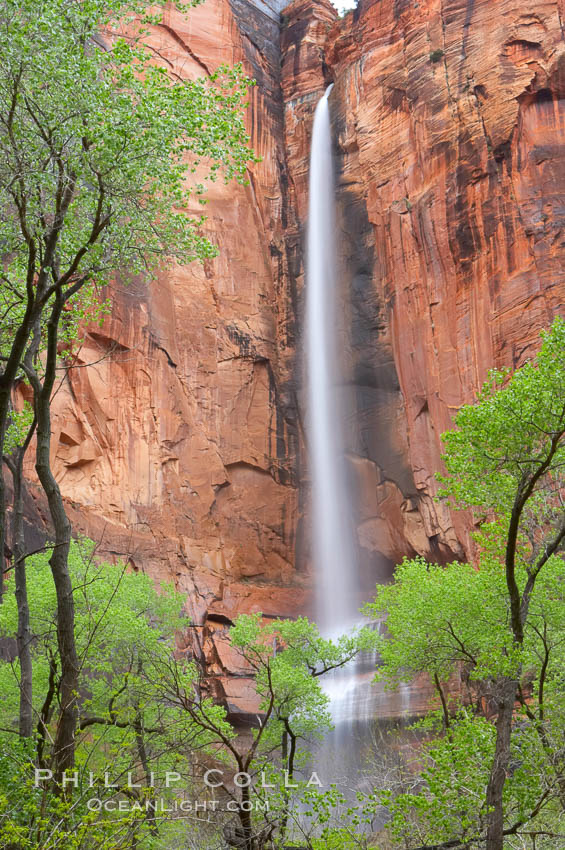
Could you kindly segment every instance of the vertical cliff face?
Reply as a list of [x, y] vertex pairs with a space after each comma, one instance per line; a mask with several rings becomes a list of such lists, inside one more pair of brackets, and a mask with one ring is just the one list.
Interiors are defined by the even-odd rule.
[[300, 330], [309, 143], [314, 106], [331, 80], [338, 177], [340, 267], [351, 340], [347, 356], [355, 426], [350, 429], [349, 464], [358, 499], [359, 531], [368, 586], [389, 574], [396, 559], [415, 552], [445, 560], [468, 550], [469, 517], [451, 516], [434, 501], [434, 471], [440, 466], [440, 433], [449, 426], [453, 411], [472, 398], [490, 366], [517, 365], [536, 350], [538, 333], [565, 304], [565, 59], [561, 1], [549, 0], [526, 12], [517, 0], [361, 0], [358, 10], [341, 19], [326, 0], [297, 0], [280, 13], [280, 0], [207, 0], [186, 18], [171, 9], [151, 36], [165, 67], [183, 76], [201, 76], [224, 62], [242, 61], [258, 84], [251, 92], [248, 118], [253, 147], [264, 159], [250, 170], [248, 187], [213, 183], [209, 190], [207, 233], [221, 248], [218, 259], [165, 272], [157, 280], [113, 287], [111, 318], [88, 332], [77, 361], [55, 396], [54, 464], [76, 529], [98, 541], [102, 556], [124, 556], [134, 568], [172, 579], [186, 595], [202, 648], [228, 699], [241, 707], [249, 701], [246, 679], [225, 677], [235, 663], [225, 646], [225, 627], [236, 611], [261, 610], [269, 616], [308, 611], [309, 593], [306, 500], [308, 488], [300, 426]]
[[[250, 171], [248, 186], [209, 184], [206, 233], [220, 248], [218, 259], [165, 271], [155, 280], [113, 286], [111, 315], [102, 327], [90, 327], [73, 367], [58, 389], [54, 402], [53, 465], [67, 501], [75, 533], [85, 533], [99, 544], [100, 557], [124, 557], [132, 567], [175, 582], [184, 595], [195, 625], [209, 623], [209, 628], [192, 630], [201, 644], [209, 649], [211, 629], [222, 630], [236, 611], [263, 610], [267, 615], [292, 614], [306, 606], [304, 584], [294, 565], [297, 518], [296, 460], [298, 440], [293, 368], [296, 333], [292, 288], [293, 245], [286, 241], [285, 228], [292, 215], [287, 196], [279, 52], [279, 22], [275, 1], [256, 7], [245, 0], [208, 0], [185, 17], [170, 8], [150, 36], [157, 56], [172, 73], [187, 77], [204, 76], [222, 63], [242, 62], [258, 83], [250, 92], [248, 116], [252, 147], [263, 159]], [[225, 664], [220, 633], [208, 655], [216, 672], [222, 674]], [[242, 702], [245, 685], [235, 680], [226, 696]]]
[[565, 49], [561, 2], [539, 3], [531, 13], [518, 2], [442, 0], [420, 3], [391, 0], [361, 0], [358, 9], [339, 21], [329, 3], [297, 0], [284, 10], [282, 36], [286, 144], [299, 223], [305, 218], [308, 137], [314, 105], [329, 80], [335, 83], [331, 98], [335, 123], [344, 283], [350, 290], [352, 339], [351, 370], [357, 401], [357, 432], [352, 437], [352, 462], [365, 496], [360, 533], [362, 543], [393, 558], [411, 549], [445, 558], [469, 549], [469, 517], [451, 516], [435, 502], [433, 472], [440, 467], [440, 436], [461, 404], [471, 400], [491, 366], [516, 366], [537, 349], [540, 328], [546, 327], [565, 303], [565, 206]]

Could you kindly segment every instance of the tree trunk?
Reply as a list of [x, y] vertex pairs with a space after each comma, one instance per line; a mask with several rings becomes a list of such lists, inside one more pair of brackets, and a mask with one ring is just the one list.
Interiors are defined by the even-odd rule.
[[60, 713], [55, 742], [55, 781], [60, 783], [64, 770], [74, 766], [74, 743], [77, 715], [76, 702], [78, 691], [79, 668], [74, 635], [74, 607], [73, 590], [68, 568], [68, 558], [71, 536], [71, 526], [66, 514], [60, 490], [50, 468], [50, 422], [49, 399], [42, 399], [36, 407], [38, 422], [36, 471], [47, 497], [55, 533], [54, 546], [50, 560], [50, 565], [56, 590], [57, 604], [57, 636], [61, 667], [60, 695], [61, 699]]
[[[2, 604], [4, 593], [4, 573], [7, 565], [6, 552], [6, 499], [4, 475], [3, 465], [0, 469], [0, 604]], [[10, 388], [6, 389], [0, 389], [0, 463], [4, 453], [4, 448], [6, 435], [8, 414], [10, 398]]]
[[498, 701], [498, 713], [496, 725], [496, 741], [494, 759], [487, 787], [486, 802], [489, 809], [487, 831], [486, 850], [503, 850], [504, 834], [504, 822], [503, 793], [510, 760], [510, 746], [514, 706], [518, 682], [513, 679], [503, 679], [500, 684], [500, 695]]
[[18, 615], [17, 644], [20, 673], [19, 736], [26, 739], [33, 735], [33, 672], [32, 668], [30, 616], [27, 589], [24, 531], [23, 488], [23, 459], [35, 428], [35, 423], [30, 429], [23, 446], [17, 449], [11, 467], [14, 490], [13, 519], [13, 553], [15, 577], [15, 592]]
[[[138, 703], [135, 703], [136, 715], [134, 725], [138, 756], [144, 773], [146, 788], [151, 792], [152, 783], [148, 757], [144, 734], [144, 728], [142, 711]], [[149, 808], [146, 813], [146, 819], [149, 825], [150, 832], [154, 836], [158, 836], [159, 833], [155, 811]], [[141, 677], [143, 666], [141, 659], [138, 659], [137, 672]]]
[[71, 537], [71, 526], [67, 516], [59, 487], [52, 473], [50, 461], [51, 431], [50, 404], [56, 374], [58, 329], [63, 303], [58, 297], [48, 322], [48, 337], [43, 387], [37, 374], [29, 374], [34, 392], [35, 415], [37, 423], [36, 469], [39, 480], [46, 495], [55, 534], [54, 545], [50, 561], [57, 599], [57, 637], [61, 668], [60, 691], [60, 711], [54, 747], [54, 781], [60, 785], [64, 771], [74, 766], [75, 735], [77, 719], [77, 701], [79, 681], [79, 664], [76, 649], [74, 630], [74, 608], [73, 589], [68, 567], [68, 559]]
[[[4, 448], [12, 397], [12, 392], [31, 333], [37, 319], [35, 297], [32, 286], [34, 278], [34, 273], [36, 253], [34, 244], [30, 243], [29, 247], [27, 281], [27, 291], [28, 299], [24, 316], [15, 334], [4, 370], [0, 377], [0, 460], [4, 455]], [[4, 588], [5, 554], [6, 544], [6, 505], [5, 484], [3, 474], [3, 468], [0, 468], [0, 604], [2, 603]]]
[[241, 790], [241, 802], [238, 814], [242, 828], [243, 834], [243, 842], [242, 847], [246, 850], [255, 850], [255, 844], [253, 834], [252, 818], [250, 808], [250, 798], [249, 787], [243, 787]]

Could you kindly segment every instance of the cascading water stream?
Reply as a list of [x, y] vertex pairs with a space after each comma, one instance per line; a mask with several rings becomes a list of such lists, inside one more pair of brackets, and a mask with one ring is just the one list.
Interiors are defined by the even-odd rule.
[[[305, 347], [307, 443], [311, 484], [311, 542], [316, 591], [316, 618], [322, 634], [327, 637], [337, 636], [361, 624], [359, 609], [362, 599], [356, 535], [352, 506], [355, 502], [347, 474], [345, 421], [350, 421], [354, 410], [349, 408], [345, 386], [347, 382], [343, 353], [348, 347], [344, 321], [348, 312], [338, 271], [336, 208], [329, 97], [333, 86], [329, 86], [315, 109], [311, 143], [306, 275], [306, 342]], [[319, 746], [312, 746], [312, 763], [325, 786], [334, 782], [350, 802], [356, 801], [356, 792], [371, 786], [364, 764], [375, 765], [382, 757], [382, 731], [377, 722], [378, 706], [386, 712], [386, 696], [378, 697], [373, 684], [376, 658], [370, 653], [341, 670], [324, 677], [323, 685], [329, 698], [334, 729]]]
[[[315, 109], [311, 144], [307, 246], [306, 322], [307, 430], [311, 486], [312, 554], [316, 587], [316, 618], [322, 634], [328, 637], [337, 636], [359, 624], [360, 584], [350, 487], [348, 483], [345, 449], [346, 444], [343, 423], [348, 417], [342, 357], [346, 338], [342, 323], [346, 312], [338, 269], [334, 174], [329, 103], [330, 85]], [[324, 678], [323, 686], [330, 699], [330, 710], [335, 728], [312, 753], [313, 762], [325, 784], [336, 782], [343, 791], [353, 794], [358, 786], [360, 754], [365, 744], [374, 715], [371, 683], [374, 673], [375, 658], [363, 658]]]
[[329, 634], [351, 627], [358, 617], [352, 589], [356, 574], [355, 551], [346, 478], [342, 417], [339, 400], [340, 363], [338, 353], [338, 287], [335, 243], [336, 237], [334, 180], [329, 105], [330, 85], [315, 110], [311, 145], [307, 253], [306, 337], [307, 400], [308, 443], [312, 492], [311, 502], [312, 524], [312, 550], [316, 583], [316, 616], [322, 632]]
[[[348, 347], [344, 321], [348, 311], [338, 271], [336, 208], [329, 97], [333, 86], [329, 86], [315, 109], [311, 143], [306, 275], [306, 326], [305, 365], [307, 382], [307, 443], [311, 484], [312, 557], [316, 587], [316, 618], [322, 634], [327, 637], [337, 636], [361, 624], [359, 609], [362, 600], [360, 572], [352, 506], [355, 502], [347, 474], [345, 421], [350, 421], [354, 410], [350, 409], [344, 389], [346, 372], [342, 354]], [[352, 803], [368, 781], [364, 763], [375, 765], [382, 756], [382, 730], [377, 723], [379, 708], [387, 716], [387, 697], [381, 692], [379, 696], [372, 684], [376, 659], [371, 652], [341, 670], [324, 677], [323, 685], [329, 698], [334, 731], [325, 737], [322, 744], [312, 749], [312, 762], [324, 784], [335, 783]], [[406, 712], [403, 698], [400, 714]]]
[[[316, 585], [316, 618], [323, 635], [330, 636], [341, 634], [359, 623], [359, 574], [345, 456], [345, 441], [342, 424], [348, 411], [343, 409], [345, 395], [339, 390], [343, 380], [343, 364], [340, 357], [343, 335], [340, 323], [345, 311], [340, 308], [341, 295], [337, 267], [334, 172], [333, 164], [329, 102], [330, 85], [315, 109], [311, 146], [308, 226], [306, 315], [307, 427], [311, 482], [312, 552]], [[334, 746], [346, 733], [348, 725], [367, 717], [371, 711], [371, 694], [368, 682], [374, 671], [374, 659], [363, 659], [326, 679], [325, 688], [331, 700], [331, 710], [336, 729], [332, 736]]]

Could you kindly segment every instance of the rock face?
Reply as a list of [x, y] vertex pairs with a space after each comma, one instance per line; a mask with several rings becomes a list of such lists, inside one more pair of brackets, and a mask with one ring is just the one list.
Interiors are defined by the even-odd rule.
[[[102, 327], [90, 328], [73, 367], [55, 395], [53, 422], [53, 464], [67, 502], [74, 529], [98, 542], [100, 558], [120, 558], [160, 579], [173, 580], [185, 597], [195, 628], [190, 632], [221, 679], [226, 654], [212, 649], [212, 635], [239, 611], [261, 611], [268, 615], [294, 615], [307, 607], [308, 580], [294, 569], [298, 509], [297, 464], [299, 442], [293, 371], [296, 330], [289, 265], [297, 262], [285, 240], [284, 227], [293, 214], [288, 205], [280, 74], [278, 14], [267, 15], [244, 0], [207, 0], [186, 18], [173, 9], [166, 10], [163, 25], [152, 30], [152, 42], [168, 69], [186, 77], [204, 75], [221, 64], [242, 61], [259, 84], [250, 91], [249, 129], [254, 150], [263, 158], [249, 175], [249, 186], [209, 184], [206, 232], [222, 251], [217, 259], [166, 272], [157, 280], [113, 287], [111, 315]], [[242, 702], [241, 682], [226, 678], [226, 696]]]
[[471, 401], [491, 366], [516, 366], [536, 350], [540, 331], [565, 304], [565, 206], [565, 51], [562, 2], [543, 3], [530, 13], [516, 0], [429, 1], [361, 0], [358, 9], [339, 21], [328, 2], [297, 0], [284, 10], [282, 39], [286, 145], [298, 222], [305, 219], [308, 140], [315, 103], [329, 81], [335, 83], [330, 99], [334, 117], [344, 276], [351, 302], [352, 380], [356, 393], [357, 433], [352, 436], [353, 463], [365, 494], [360, 539], [393, 559], [409, 549], [443, 558], [469, 552], [469, 517], [451, 516], [431, 499], [435, 491], [433, 474], [441, 464], [440, 436], [461, 404]]
[[254, 711], [248, 679], [226, 647], [225, 628], [237, 611], [262, 611], [268, 617], [309, 611], [307, 482], [300, 414], [300, 329], [309, 142], [314, 106], [328, 82], [336, 83], [330, 99], [335, 128], [341, 262], [351, 343], [347, 353], [355, 424], [350, 433], [350, 468], [355, 487], [367, 585], [388, 576], [396, 559], [417, 552], [443, 561], [469, 551], [469, 516], [452, 516], [434, 501], [434, 471], [440, 467], [440, 435], [461, 403], [470, 401], [491, 366], [517, 365], [536, 350], [538, 333], [565, 304], [565, 52], [562, 3], [549, 0], [526, 12], [519, 0], [361, 0], [359, 8], [341, 20], [327, 0], [297, 0], [284, 10], [279, 25], [277, 1], [208, 0], [184, 18], [171, 8], [151, 38], [170, 70], [185, 76], [203, 75], [223, 62], [242, 61], [259, 83], [251, 92], [248, 120], [253, 147], [264, 159], [249, 172], [250, 186], [210, 184], [207, 232], [220, 248], [218, 259], [164, 273], [159, 280], [114, 288], [112, 314], [102, 328], [91, 329], [55, 400], [53, 452], [57, 477], [66, 496], [74, 528], [99, 542], [101, 556], [127, 558], [133, 567], [173, 581], [186, 595], [198, 646], [209, 662], [220, 692], [236, 710]]

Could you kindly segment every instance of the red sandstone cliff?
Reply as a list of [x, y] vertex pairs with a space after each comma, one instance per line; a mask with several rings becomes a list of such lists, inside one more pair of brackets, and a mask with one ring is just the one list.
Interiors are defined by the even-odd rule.
[[[211, 644], [210, 632], [225, 630], [225, 621], [240, 611], [259, 610], [272, 615], [296, 613], [306, 605], [294, 564], [297, 517], [296, 463], [298, 442], [295, 395], [290, 376], [295, 347], [295, 312], [289, 293], [289, 262], [295, 262], [285, 242], [284, 226], [292, 215], [285, 192], [286, 174], [277, 22], [244, 1], [208, 0], [185, 17], [172, 9], [166, 11], [163, 24], [152, 31], [152, 45], [167, 68], [182, 76], [202, 76], [221, 64], [242, 61], [259, 84], [250, 91], [249, 124], [252, 146], [263, 159], [249, 174], [249, 186], [210, 184], [208, 194], [206, 234], [222, 249], [217, 259], [176, 269], [155, 280], [113, 289], [111, 318], [87, 334], [76, 365], [55, 395], [53, 425], [54, 469], [69, 506], [74, 529], [98, 541], [100, 557], [125, 557], [134, 568], [173, 581], [186, 596], [188, 610], [198, 627], [210, 616], [209, 626], [191, 630], [205, 650], [214, 673], [234, 668], [220, 633]], [[242, 707], [250, 683], [235, 678], [225, 683], [228, 694]]]
[[329, 81], [336, 82], [331, 98], [335, 129], [343, 284], [349, 294], [352, 345], [348, 355], [357, 424], [350, 434], [350, 462], [359, 495], [360, 533], [367, 584], [389, 573], [393, 562], [407, 552], [447, 559], [468, 547], [466, 518], [452, 517], [434, 501], [434, 472], [440, 464], [439, 436], [460, 404], [470, 400], [491, 365], [516, 365], [536, 349], [538, 333], [565, 302], [565, 51], [562, 2], [544, 2], [528, 13], [517, 0], [362, 0], [357, 11], [340, 20], [326, 0], [297, 0], [285, 9], [280, 22], [246, 0], [208, 0], [185, 19], [172, 10], [152, 36], [164, 63], [179, 75], [202, 75], [222, 62], [242, 61], [259, 83], [252, 91], [248, 117], [252, 143], [264, 160], [251, 170], [249, 187], [211, 185], [207, 227], [221, 254], [202, 268], [195, 264], [126, 289], [115, 286], [111, 319], [86, 336], [79, 363], [56, 395], [53, 444], [57, 475], [68, 501], [75, 529], [101, 542], [101, 554], [126, 556], [135, 568], [173, 579], [187, 597], [201, 645], [229, 700], [248, 706], [249, 683], [235, 667], [225, 641], [226, 624], [236, 611], [261, 610], [268, 615], [294, 614], [308, 608], [307, 485], [299, 415], [299, 339], [309, 139], [315, 102]]
[[440, 433], [449, 427], [453, 411], [472, 399], [491, 366], [516, 366], [535, 351], [540, 331], [565, 304], [565, 50], [562, 2], [546, 2], [527, 13], [517, 0], [441, 0], [419, 3], [402, 0], [361, 1], [357, 10], [339, 21], [329, 3], [297, 0], [285, 9], [282, 42], [286, 146], [298, 222], [305, 219], [308, 139], [314, 105], [329, 80], [335, 83], [330, 100], [334, 115], [345, 283], [350, 289], [353, 381], [357, 389], [357, 436], [354, 462], [373, 507], [361, 526], [361, 539], [393, 556], [408, 548], [445, 557], [468, 548], [468, 517], [453, 517], [431, 500], [435, 489], [432, 473], [440, 467]]

